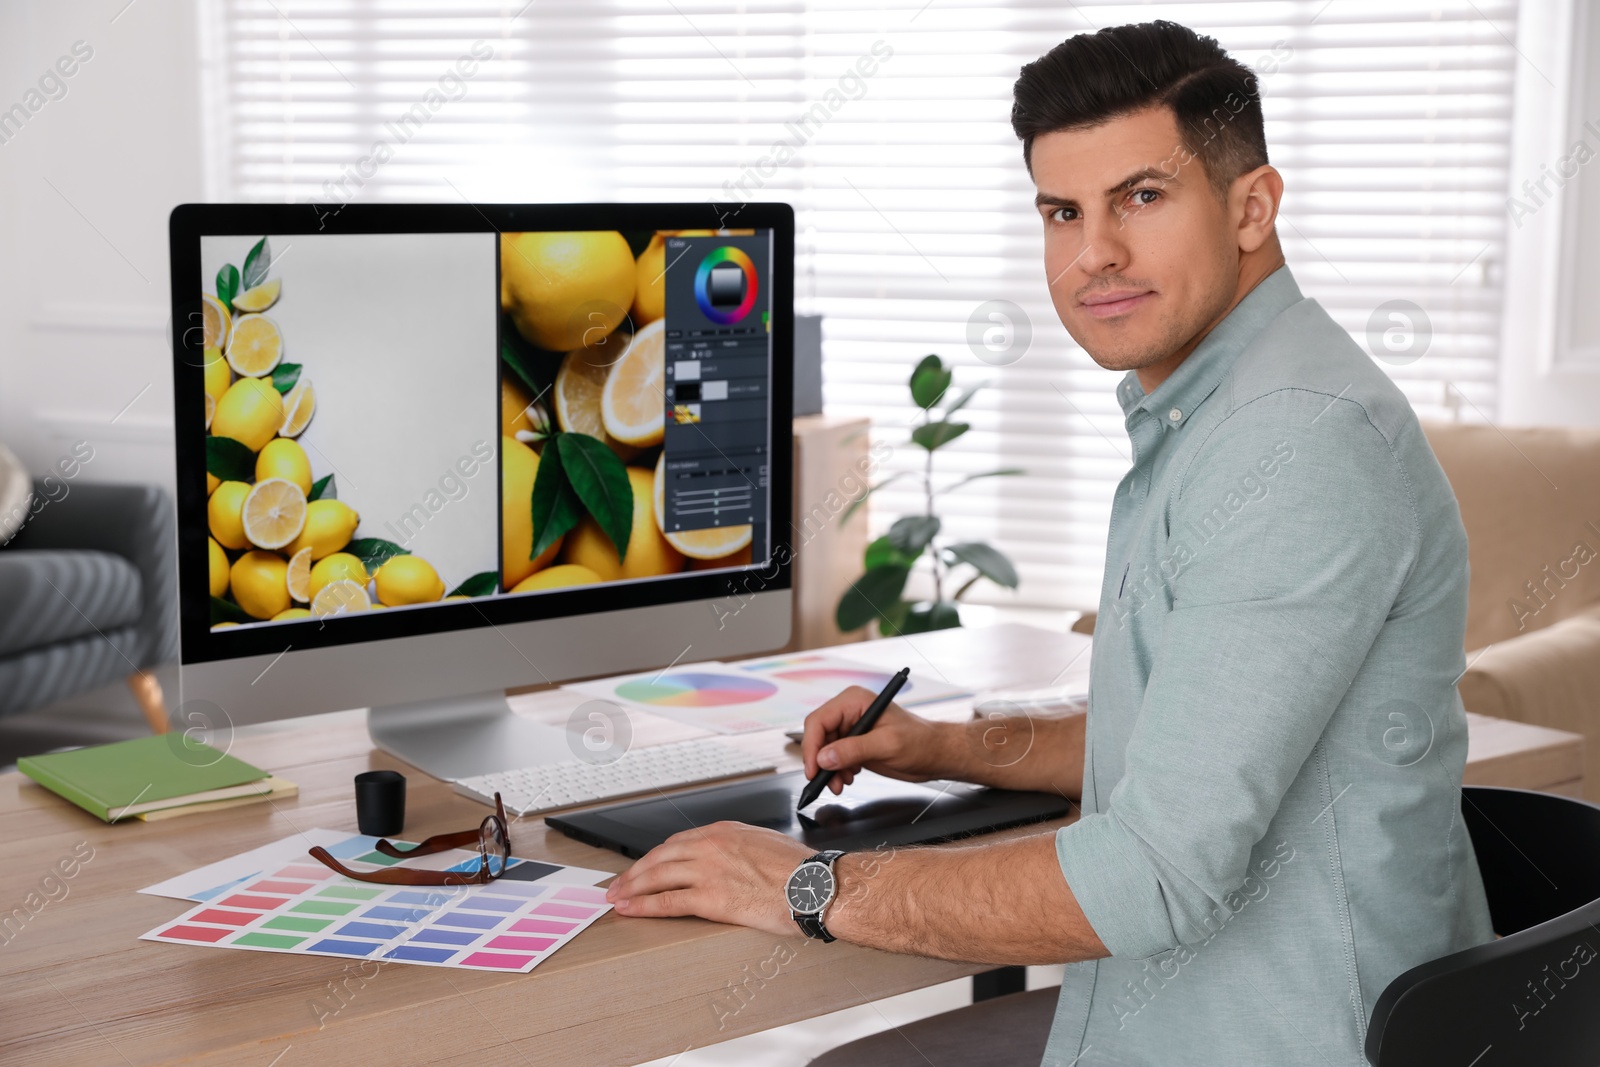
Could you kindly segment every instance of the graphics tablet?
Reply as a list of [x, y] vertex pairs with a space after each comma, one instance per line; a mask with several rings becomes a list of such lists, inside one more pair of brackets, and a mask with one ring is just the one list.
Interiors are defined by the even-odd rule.
[[908, 783], [864, 772], [838, 798], [828, 792], [801, 815], [794, 808], [807, 779], [798, 771], [653, 798], [622, 802], [567, 815], [546, 817], [547, 824], [578, 840], [638, 858], [676, 832], [723, 820], [734, 820], [774, 829], [816, 848], [856, 851], [892, 846], [936, 842], [1064, 816], [1070, 812], [1073, 803], [1056, 794], [1008, 791], [955, 783]]

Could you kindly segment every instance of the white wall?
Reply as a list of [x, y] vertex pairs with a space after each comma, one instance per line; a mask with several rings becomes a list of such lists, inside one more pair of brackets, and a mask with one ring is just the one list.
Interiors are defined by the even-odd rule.
[[30, 100], [26, 95], [80, 40], [92, 53], [65, 82], [65, 95], [48, 100], [0, 145], [0, 435], [33, 470], [42, 471], [78, 439], [90, 441], [96, 456], [79, 477], [91, 480], [144, 480], [172, 487], [171, 380], [166, 333], [169, 295], [166, 226], [173, 205], [202, 197], [194, 0], [115, 0], [68, 4], [23, 0], [0, 5], [0, 112]]

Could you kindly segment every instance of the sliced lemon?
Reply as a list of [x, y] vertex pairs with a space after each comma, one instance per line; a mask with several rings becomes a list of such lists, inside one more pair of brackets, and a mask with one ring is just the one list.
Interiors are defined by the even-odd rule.
[[298, 537], [306, 522], [307, 504], [305, 494], [298, 485], [286, 478], [268, 478], [256, 484], [245, 499], [241, 514], [241, 521], [246, 536], [257, 548], [278, 549], [287, 545]]
[[290, 438], [297, 437], [303, 432], [314, 414], [316, 401], [315, 393], [311, 381], [302, 377], [284, 398], [285, 417], [279, 432], [281, 436]]
[[[585, 434], [604, 440], [620, 458], [627, 460], [639, 451], [607, 434], [601, 412], [602, 395], [616, 352], [608, 352], [602, 347], [573, 350], [565, 356], [556, 377], [553, 389], [557, 420], [561, 429]], [[618, 331], [605, 340], [621, 351], [628, 343], [627, 336]]]
[[267, 310], [278, 300], [282, 285], [282, 279], [274, 279], [256, 286], [235, 297], [232, 302], [234, 308], [240, 312], [257, 313]]
[[291, 597], [295, 602], [306, 603], [311, 599], [310, 580], [312, 548], [304, 547], [294, 553], [289, 562], [286, 578], [286, 584]]
[[653, 508], [656, 522], [668, 543], [692, 560], [706, 560], [721, 559], [750, 546], [752, 541], [752, 528], [750, 524], [685, 531], [666, 531], [664, 521], [664, 457], [664, 453], [658, 458], [654, 479]]
[[260, 377], [271, 372], [281, 360], [283, 343], [281, 333], [273, 320], [263, 315], [252, 314], [240, 317], [233, 325], [231, 337], [227, 346], [227, 361], [235, 372], [246, 377]]
[[665, 320], [661, 319], [645, 327], [634, 336], [621, 357], [610, 370], [602, 392], [601, 413], [605, 431], [624, 444], [647, 447], [661, 443], [664, 435], [665, 344]]
[[204, 367], [204, 387], [207, 394], [219, 401], [226, 392], [232, 381], [230, 369], [221, 350], [213, 347], [207, 347], [203, 353]]
[[204, 347], [220, 349], [227, 345], [231, 327], [231, 316], [225, 305], [214, 295], [202, 293], [203, 307], [202, 311]]
[[339, 580], [331, 582], [319, 590], [311, 602], [310, 613], [314, 616], [323, 616], [370, 610], [372, 606], [371, 600], [363, 586], [351, 580]]

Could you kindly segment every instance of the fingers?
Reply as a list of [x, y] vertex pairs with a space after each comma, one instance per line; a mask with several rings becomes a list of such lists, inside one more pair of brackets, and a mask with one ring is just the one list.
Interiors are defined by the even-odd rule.
[[888, 759], [894, 755], [899, 747], [893, 730], [875, 730], [856, 737], [843, 737], [831, 741], [818, 752], [817, 759], [819, 766], [826, 770], [854, 772], [871, 762]]
[[614, 907], [619, 913], [631, 917], [677, 917], [697, 914], [693, 891], [686, 889], [674, 889], [651, 895], [632, 897], [616, 901]]
[[690, 888], [695, 885], [696, 870], [694, 864], [685, 860], [653, 864], [642, 868], [637, 864], [616, 881], [607, 892], [607, 898], [619, 906], [628, 901], [644, 897]]
[[874, 698], [874, 694], [862, 687], [850, 686], [812, 712], [806, 719], [802, 750], [806, 777], [812, 777], [819, 771], [816, 759], [818, 751], [829, 741], [843, 734], [856, 722]]

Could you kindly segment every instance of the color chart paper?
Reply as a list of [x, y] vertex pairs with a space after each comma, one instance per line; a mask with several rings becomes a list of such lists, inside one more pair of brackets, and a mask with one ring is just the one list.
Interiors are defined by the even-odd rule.
[[[817, 706], [849, 686], [858, 685], [877, 693], [888, 683], [894, 672], [831, 653], [802, 653], [736, 664], [738, 670], [762, 679], [805, 687], [811, 690]], [[897, 694], [895, 702], [904, 707], [910, 707], [972, 696], [972, 692], [913, 672]]]
[[165, 943], [374, 960], [456, 968], [528, 972], [610, 909], [602, 888], [563, 881], [563, 873], [578, 869], [524, 860], [490, 885], [461, 887], [404, 887], [375, 885], [346, 878], [308, 858], [277, 867], [232, 887], [143, 935], [141, 939]]
[[817, 689], [778, 678], [758, 677], [729, 664], [710, 662], [571, 684], [566, 689], [725, 735], [798, 726], [820, 703]]

